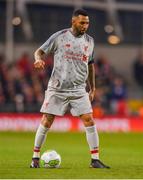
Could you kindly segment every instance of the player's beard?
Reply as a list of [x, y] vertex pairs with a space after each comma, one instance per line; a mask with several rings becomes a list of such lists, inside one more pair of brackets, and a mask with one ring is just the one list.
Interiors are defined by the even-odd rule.
[[87, 31], [85, 30], [81, 30], [80, 33], [82, 35]]
[[79, 28], [75, 26], [71, 29], [74, 29], [72, 30], [74, 35], [76, 36], [80, 36], [84, 34], [85, 32], [86, 34], [87, 29], [82, 29], [81, 31], [81, 28]]
[[77, 29], [77, 34], [78, 36], [82, 35], [87, 31], [85, 30]]

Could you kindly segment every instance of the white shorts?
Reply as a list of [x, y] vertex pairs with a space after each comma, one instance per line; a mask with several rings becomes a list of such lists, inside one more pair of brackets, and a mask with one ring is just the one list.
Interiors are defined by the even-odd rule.
[[83, 114], [91, 113], [92, 112], [92, 108], [91, 103], [89, 99], [89, 94], [84, 90], [79, 90], [75, 92], [56, 91], [53, 90], [46, 90], [45, 93], [45, 98], [42, 106], [40, 112], [45, 113], [54, 114], [52, 115], [57, 115], [61, 116], [65, 114], [68, 109], [69, 108], [70, 108], [71, 114], [74, 116], [79, 116]]

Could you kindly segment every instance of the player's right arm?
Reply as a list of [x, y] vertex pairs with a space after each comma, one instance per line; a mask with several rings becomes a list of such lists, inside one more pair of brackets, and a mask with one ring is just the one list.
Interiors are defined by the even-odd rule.
[[44, 59], [45, 53], [42, 49], [37, 49], [34, 54], [35, 59], [34, 66], [36, 69], [44, 69], [45, 65]]
[[38, 48], [34, 54], [35, 59], [34, 66], [36, 69], [44, 69], [45, 65], [44, 58], [44, 56], [55, 52], [57, 48], [56, 41], [56, 39], [61, 32], [62, 31], [60, 31], [56, 33], [51, 36], [39, 49]]

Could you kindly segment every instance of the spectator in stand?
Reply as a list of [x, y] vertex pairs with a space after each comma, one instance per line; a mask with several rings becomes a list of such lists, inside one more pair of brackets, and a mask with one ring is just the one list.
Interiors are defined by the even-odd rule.
[[120, 115], [127, 115], [128, 112], [127, 107], [126, 98], [127, 100], [127, 89], [124, 81], [122, 77], [120, 76], [116, 76], [113, 80], [112, 84], [111, 82], [110, 97], [109, 95], [111, 107], [112, 112], [117, 114]]
[[3, 91], [2, 85], [0, 81], [0, 105], [1, 105], [5, 104], [5, 100], [6, 102], [5, 97]]
[[97, 59], [95, 63], [96, 77], [97, 85], [106, 86], [109, 84], [110, 79], [111, 67], [108, 62], [105, 56], [101, 55], [97, 58]]
[[133, 73], [137, 83], [138, 83], [139, 86], [143, 88], [143, 53], [141, 52], [140, 52], [135, 61], [133, 65]]
[[33, 76], [32, 79], [33, 85], [33, 89], [36, 100], [37, 103], [41, 105], [41, 103], [42, 103], [44, 98], [42, 85], [41, 84], [37, 77], [35, 76]]
[[32, 61], [29, 56], [28, 53], [24, 52], [20, 58], [20, 59], [17, 60], [17, 66], [19, 69], [20, 70], [21, 70], [24, 75], [25, 76], [27, 80], [31, 80], [30, 77], [31, 77], [31, 73], [33, 65], [32, 66]]
[[[8, 67], [6, 63], [5, 62], [4, 56], [1, 54], [0, 57], [0, 80], [2, 91], [1, 89], [1, 99], [5, 99], [6, 100], [2, 102], [5, 103], [9, 102], [9, 96], [7, 86], [7, 81], [8, 71]], [[3, 95], [5, 97], [2, 98]]]

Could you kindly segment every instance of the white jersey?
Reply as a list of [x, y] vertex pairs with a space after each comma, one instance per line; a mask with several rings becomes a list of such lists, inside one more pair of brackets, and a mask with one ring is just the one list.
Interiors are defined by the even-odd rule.
[[59, 31], [51, 36], [40, 48], [41, 49], [47, 54], [52, 53], [54, 57], [54, 64], [53, 69], [48, 85], [48, 89], [51, 89], [67, 91], [74, 91], [76, 90], [85, 88], [88, 75], [88, 64], [94, 62], [94, 43], [93, 38], [86, 34], [83, 35], [79, 37], [76, 37], [72, 34], [71, 29], [66, 29]]

